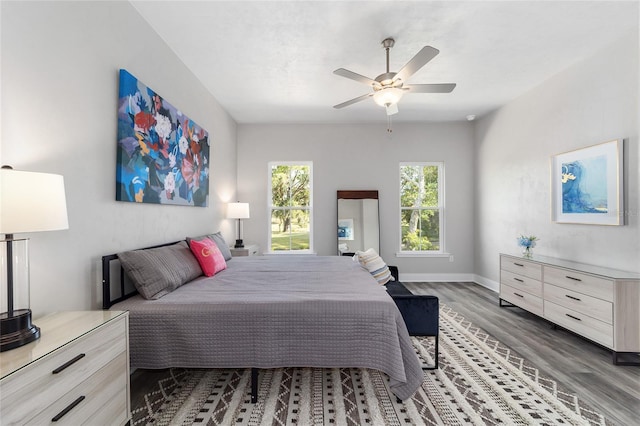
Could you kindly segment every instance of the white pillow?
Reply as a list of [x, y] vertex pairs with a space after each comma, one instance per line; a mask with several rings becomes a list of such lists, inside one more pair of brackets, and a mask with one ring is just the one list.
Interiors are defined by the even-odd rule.
[[353, 259], [357, 261], [363, 267], [369, 271], [373, 277], [377, 280], [380, 285], [386, 284], [391, 278], [390, 270], [384, 261], [372, 247], [364, 252], [360, 251], [356, 252]]

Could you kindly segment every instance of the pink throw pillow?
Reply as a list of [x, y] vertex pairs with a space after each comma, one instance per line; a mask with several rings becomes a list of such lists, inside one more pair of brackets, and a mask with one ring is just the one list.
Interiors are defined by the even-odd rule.
[[190, 246], [191, 250], [199, 263], [204, 275], [210, 277], [223, 270], [226, 269], [226, 262], [223, 255], [215, 243], [210, 238], [205, 238], [201, 240], [190, 240]]

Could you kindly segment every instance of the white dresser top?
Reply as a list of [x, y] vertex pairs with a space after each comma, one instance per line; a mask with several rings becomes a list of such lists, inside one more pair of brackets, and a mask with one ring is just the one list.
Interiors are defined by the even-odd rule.
[[0, 353], [0, 379], [1, 379], [41, 358], [70, 342], [90, 332], [100, 326], [123, 315], [127, 316], [128, 312], [118, 311], [101, 311], [75, 311], [55, 313], [37, 319], [32, 322], [41, 329], [41, 336], [38, 340], [17, 348]]
[[520, 259], [570, 269], [604, 277], [621, 280], [625, 280], [629, 279], [634, 280], [640, 280], [640, 273], [628, 271], [624, 271], [611, 268], [604, 267], [551, 257], [543, 256], [534, 254], [530, 257], [524, 257], [520, 254], [506, 253], [501, 253], [501, 255], [509, 256]]

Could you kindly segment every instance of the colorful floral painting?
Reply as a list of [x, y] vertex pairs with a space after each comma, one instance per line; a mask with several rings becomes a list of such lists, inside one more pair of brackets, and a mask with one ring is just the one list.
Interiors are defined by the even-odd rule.
[[120, 75], [118, 114], [118, 137], [116, 183], [116, 200], [123, 201], [145, 203], [187, 205], [207, 207], [208, 201], [210, 150], [208, 132], [202, 128], [123, 68]]
[[623, 206], [623, 140], [616, 140], [557, 155], [552, 158], [552, 216], [554, 221], [561, 223], [572, 223], [614, 225], [624, 225]]

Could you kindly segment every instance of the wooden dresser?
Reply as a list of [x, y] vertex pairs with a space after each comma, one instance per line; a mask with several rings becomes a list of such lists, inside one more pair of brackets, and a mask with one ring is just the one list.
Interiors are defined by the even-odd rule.
[[[505, 254], [500, 254], [500, 306], [504, 306], [503, 301], [522, 308], [544, 318], [553, 323], [582, 336], [611, 350], [614, 364], [638, 364], [640, 349], [640, 274], [541, 256], [534, 256], [530, 258]], [[620, 359], [623, 354], [631, 354], [633, 361], [625, 362]]]
[[49, 315], [33, 321], [41, 330], [41, 338], [34, 342], [0, 354], [0, 421], [2, 425], [27, 424], [39, 425], [53, 423], [63, 425], [96, 424], [105, 425], [124, 425], [131, 419], [130, 408], [128, 331], [128, 312], [110, 311], [85, 311], [81, 312], [64, 312]]

